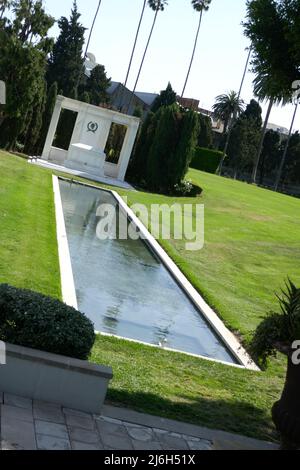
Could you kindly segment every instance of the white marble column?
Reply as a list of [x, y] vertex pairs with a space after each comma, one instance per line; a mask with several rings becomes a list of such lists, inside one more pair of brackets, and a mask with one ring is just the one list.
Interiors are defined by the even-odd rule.
[[137, 133], [139, 126], [139, 122], [134, 122], [128, 126], [119, 160], [118, 169], [118, 179], [124, 182], [129, 162], [135, 141]]
[[64, 98], [59, 96], [57, 99], [52, 117], [48, 132], [43, 151], [42, 156], [43, 160], [48, 160], [50, 155], [50, 152], [54, 138], [62, 108], [62, 106]]

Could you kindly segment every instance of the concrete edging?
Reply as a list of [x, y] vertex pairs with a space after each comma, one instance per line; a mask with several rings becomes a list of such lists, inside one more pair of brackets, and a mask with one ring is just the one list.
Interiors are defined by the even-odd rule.
[[65, 407], [92, 413], [100, 413], [106, 396], [109, 381], [113, 376], [111, 368], [94, 364], [88, 362], [51, 353], [6, 343], [6, 364], [0, 367], [0, 390], [17, 396], [49, 402], [61, 405]]
[[128, 422], [133, 425], [141, 426], [168, 431], [169, 432], [191, 436], [197, 438], [220, 443], [231, 444], [233, 449], [238, 448], [246, 450], [279, 450], [279, 445], [271, 442], [259, 440], [254, 438], [247, 437], [237, 434], [208, 428], [200, 426], [159, 417], [142, 413], [128, 409], [108, 405], [104, 405], [102, 413], [103, 416], [116, 420]]
[[[218, 362], [229, 366], [240, 367], [255, 371], [260, 371], [260, 370], [232, 332], [227, 328], [219, 317], [192, 285], [166, 252], [124, 201], [120, 195], [116, 191], [85, 183], [80, 181], [72, 180], [73, 183], [88, 187], [102, 191], [109, 192], [114, 198], [123, 212], [136, 227], [139, 231], [143, 240], [148, 244], [149, 248], [153, 251], [170, 273], [181, 288], [196, 307], [203, 315], [206, 320], [224, 343], [234, 357], [239, 361], [239, 365], [232, 364], [212, 359], [214, 362]], [[71, 181], [64, 177], [60, 178], [52, 177], [56, 178], [56, 182], [59, 192], [58, 180]], [[206, 357], [193, 355], [203, 359], [207, 359]], [[63, 275], [68, 275], [65, 271]], [[143, 344], [137, 340], [136, 342]]]
[[52, 175], [54, 198], [55, 205], [56, 227], [58, 249], [61, 281], [62, 298], [66, 304], [78, 310], [77, 298], [74, 281], [70, 254], [66, 231], [59, 185], [57, 176]]

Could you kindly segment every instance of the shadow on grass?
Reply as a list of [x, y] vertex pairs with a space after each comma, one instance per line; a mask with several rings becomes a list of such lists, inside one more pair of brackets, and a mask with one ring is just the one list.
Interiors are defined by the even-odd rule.
[[128, 408], [136, 411], [161, 417], [189, 423], [210, 428], [239, 434], [253, 438], [277, 442], [279, 438], [277, 434], [271, 419], [271, 415], [251, 404], [240, 401], [210, 400], [200, 397], [194, 398], [182, 396], [178, 397], [181, 401], [176, 403], [153, 393], [131, 392], [118, 390], [113, 388], [109, 389], [107, 400], [111, 405]]

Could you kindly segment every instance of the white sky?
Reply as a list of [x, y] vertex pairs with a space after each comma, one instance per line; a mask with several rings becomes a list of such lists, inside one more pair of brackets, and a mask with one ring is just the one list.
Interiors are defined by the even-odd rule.
[[[201, 107], [211, 109], [216, 96], [233, 89], [238, 90], [246, 61], [249, 42], [243, 35], [243, 28], [241, 24], [246, 15], [246, 0], [212, 0], [210, 9], [204, 16], [195, 60], [185, 96], [199, 99]], [[193, 9], [190, 0], [169, 0], [169, 5], [159, 16], [139, 83], [137, 91], [158, 92], [165, 88], [169, 80], [176, 92], [181, 93], [190, 59], [199, 16]], [[115, 81], [124, 82], [136, 30], [142, 6], [144, 0], [102, 0], [102, 2], [89, 51], [95, 54], [98, 62], [105, 65], [108, 75]], [[153, 12], [147, 7], [146, 13], [128, 86], [129, 88], [133, 86], [153, 17]], [[274, 107], [269, 121], [289, 129], [294, 108], [290, 105], [283, 107]], [[69, 16], [73, 0], [44, 0], [48, 11], [57, 19], [61, 16]], [[81, 20], [85, 27], [90, 28], [98, 0], [78, 0], [78, 7], [82, 15]], [[249, 71], [241, 97], [248, 103], [253, 96], [252, 87], [253, 75]], [[295, 129], [300, 130], [300, 111], [295, 122]], [[53, 30], [53, 35], [57, 35], [57, 25]], [[267, 106], [263, 104], [264, 114]]]

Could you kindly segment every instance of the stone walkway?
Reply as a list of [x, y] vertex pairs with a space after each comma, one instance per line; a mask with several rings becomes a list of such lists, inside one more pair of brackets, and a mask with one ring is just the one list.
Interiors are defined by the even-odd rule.
[[46, 168], [52, 171], [54, 170], [66, 174], [77, 176], [86, 179], [90, 182], [96, 182], [105, 184], [110, 186], [117, 187], [128, 190], [132, 190], [134, 189], [128, 182], [118, 180], [114, 178], [104, 176], [100, 177], [82, 171], [70, 169], [62, 165], [60, 165], [37, 158], [36, 160], [29, 160], [29, 164], [30, 163]]
[[152, 450], [181, 450], [194, 451], [198, 450], [249, 449], [277, 449], [274, 445], [221, 432], [142, 414], [105, 405], [102, 416], [92, 415], [78, 411], [63, 408], [58, 405], [31, 400], [7, 394], [0, 394], [1, 410], [1, 450], [8, 450]]

